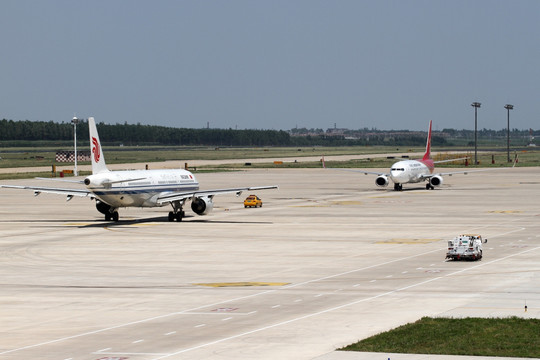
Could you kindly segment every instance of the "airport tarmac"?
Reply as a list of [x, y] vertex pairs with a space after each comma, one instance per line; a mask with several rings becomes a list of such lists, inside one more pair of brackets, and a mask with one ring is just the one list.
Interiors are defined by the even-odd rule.
[[[422, 184], [404, 184], [404, 192], [376, 188], [373, 175], [317, 169], [276, 169], [197, 174], [202, 189], [279, 184], [279, 190], [257, 191], [264, 203], [262, 208], [244, 209], [243, 200], [248, 194], [215, 196], [214, 213], [202, 218], [187, 210], [183, 223], [167, 222], [168, 207], [149, 209], [120, 209], [120, 223], [105, 222], [91, 200], [77, 197], [66, 203], [65, 197], [46, 194], [34, 197], [31, 191], [0, 189], [0, 360], [31, 359], [54, 360], [247, 359], [423, 359], [381, 353], [377, 355], [336, 352], [338, 348], [426, 316], [540, 318], [540, 167], [515, 169], [446, 177], [443, 187], [429, 192]], [[489, 240], [484, 246], [484, 258], [477, 262], [445, 262], [447, 240], [461, 233], [478, 233]], [[5, 184], [35, 184], [38, 180], [1, 181]]]

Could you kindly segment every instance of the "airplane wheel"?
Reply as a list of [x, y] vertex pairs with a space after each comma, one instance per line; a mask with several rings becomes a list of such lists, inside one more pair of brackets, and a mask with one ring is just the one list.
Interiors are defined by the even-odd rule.
[[105, 221], [111, 221], [111, 215], [107, 214], [105, 216]]
[[175, 215], [172, 211], [170, 213], [169, 211], [168, 217], [168, 221], [170, 222], [174, 221]]
[[181, 222], [183, 218], [183, 211], [179, 211], [181, 212], [176, 213], [175, 217], [176, 217], [177, 222]]
[[119, 214], [116, 210], [115, 213], [114, 211], [112, 215], [112, 219], [114, 222], [118, 222], [119, 220]]

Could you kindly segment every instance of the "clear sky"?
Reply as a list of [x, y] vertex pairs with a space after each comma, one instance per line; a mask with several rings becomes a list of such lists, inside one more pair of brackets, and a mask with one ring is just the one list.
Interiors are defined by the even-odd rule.
[[333, 127], [426, 130], [430, 119], [435, 128], [474, 129], [474, 100], [483, 103], [478, 112], [478, 128], [506, 129], [506, 103], [516, 106], [510, 115], [511, 128], [540, 129], [540, 1], [534, 0], [392, 0], [346, 0], [198, 1], [164, 0], [150, 1], [128, 0], [0, 0], [0, 119], [69, 122], [74, 115], [83, 118], [94, 116], [98, 122], [152, 124], [178, 127], [247, 128], [254, 129], [329, 128]]

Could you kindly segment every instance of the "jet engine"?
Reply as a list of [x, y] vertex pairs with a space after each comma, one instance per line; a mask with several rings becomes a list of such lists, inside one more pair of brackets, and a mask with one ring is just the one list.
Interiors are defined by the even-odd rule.
[[107, 215], [111, 213], [110, 211], [112, 207], [108, 204], [99, 200], [96, 199], [96, 209], [101, 213]]
[[435, 187], [440, 186], [443, 184], [443, 178], [441, 176], [435, 175], [436, 176], [432, 176], [429, 181], [430, 184]]
[[196, 197], [192, 199], [191, 204], [191, 209], [198, 215], [205, 215], [211, 212], [213, 208], [213, 201], [211, 197]]
[[377, 177], [375, 181], [376, 185], [380, 187], [384, 187], [388, 186], [389, 182], [388, 177], [384, 175], [381, 175]]

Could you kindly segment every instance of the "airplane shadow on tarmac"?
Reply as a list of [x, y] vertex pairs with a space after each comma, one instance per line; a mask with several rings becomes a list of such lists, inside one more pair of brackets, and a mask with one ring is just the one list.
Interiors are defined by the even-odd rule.
[[[27, 219], [21, 220], [0, 221], [0, 223], [5, 222], [23, 222], [28, 225], [32, 226], [32, 224], [47, 224], [42, 227], [64, 228], [68, 227], [87, 228], [117, 228], [135, 225], [153, 223], [169, 223], [168, 217], [154, 217], [137, 219], [119, 220], [118, 222], [98, 220], [96, 219], [69, 219], [47, 220], [31, 220]], [[185, 220], [193, 217], [186, 216], [183, 221], [177, 224], [178, 226], [182, 226], [182, 223], [198, 223], [221, 224], [272, 224], [272, 222], [260, 221], [240, 221], [201, 219]]]
[[[95, 224], [85, 224], [78, 227], [81, 228], [103, 227], [112, 228], [116, 228], [135, 225], [151, 223], [174, 223], [168, 221], [168, 217], [156, 217], [136, 219], [130, 220], [132, 219], [124, 220], [121, 219], [117, 222], [113, 222], [90, 220], [95, 222]], [[182, 223], [198, 223], [221, 224], [270, 224], [273, 222], [249, 221], [219, 220], [205, 219], [196, 219], [195, 217], [187, 216], [181, 222], [176, 224], [178, 226], [182, 226]]]

